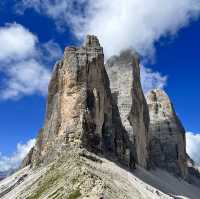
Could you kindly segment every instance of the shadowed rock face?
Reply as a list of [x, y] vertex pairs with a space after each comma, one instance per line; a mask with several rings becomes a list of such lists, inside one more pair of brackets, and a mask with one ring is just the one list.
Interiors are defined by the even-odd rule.
[[110, 80], [111, 90], [114, 98], [117, 103], [119, 110], [122, 123], [128, 133], [131, 144], [131, 149], [136, 158], [137, 163], [141, 166], [147, 168], [149, 164], [149, 148], [148, 150], [149, 143], [148, 132], [149, 122], [149, 118], [148, 107], [143, 93], [142, 88], [140, 81], [140, 73], [139, 60], [137, 55], [131, 50], [125, 50], [118, 56], [114, 56], [110, 58], [107, 62], [106, 66], [108, 74]]
[[131, 110], [132, 102], [132, 95], [131, 91], [133, 83], [133, 62], [135, 58], [135, 54], [131, 50], [127, 50], [122, 52], [119, 56], [114, 56], [109, 59], [106, 64], [106, 67], [110, 81], [110, 85], [112, 94], [117, 104], [119, 109], [120, 115], [123, 125], [128, 133], [129, 133], [130, 139], [133, 140], [133, 130], [131, 125], [128, 119], [128, 116]]
[[159, 167], [163, 168], [167, 170], [183, 177], [186, 177], [187, 173], [187, 159], [186, 150], [185, 131], [182, 125], [175, 112], [172, 104], [169, 98], [165, 92], [161, 90], [157, 89], [150, 92], [147, 96], [147, 102], [149, 107], [150, 117], [150, 134], [151, 138], [150, 145], [151, 157], [154, 164]]
[[4, 179], [5, 177], [6, 179], [6, 175], [7, 176], [5, 172], [0, 172], [0, 181]]
[[112, 97], [109, 85], [109, 80], [104, 65], [104, 59], [103, 50], [99, 43], [98, 39], [94, 36], [88, 36], [84, 47], [79, 48], [75, 47], [69, 47], [65, 49], [64, 57], [62, 61], [58, 62], [55, 67], [53, 73], [49, 86], [47, 107], [46, 118], [44, 127], [39, 134], [36, 145], [26, 158], [22, 166], [32, 163], [31, 164], [36, 165], [42, 163], [47, 163], [54, 160], [64, 153], [63, 151], [68, 150], [72, 147], [82, 148], [86, 148], [90, 151], [95, 152], [107, 153], [115, 155], [122, 162], [130, 166], [134, 166], [134, 158], [129, 149], [129, 141], [127, 133], [122, 125], [117, 106], [113, 100]]

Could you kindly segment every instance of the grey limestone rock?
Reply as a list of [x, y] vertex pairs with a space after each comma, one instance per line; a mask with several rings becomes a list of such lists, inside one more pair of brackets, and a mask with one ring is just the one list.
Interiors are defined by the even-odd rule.
[[68, 47], [65, 49], [64, 58], [56, 64], [53, 73], [49, 86], [46, 117], [44, 127], [39, 134], [36, 145], [25, 159], [24, 166], [28, 163], [35, 165], [42, 163], [48, 163], [53, 161], [63, 155], [64, 151], [74, 147], [81, 148], [86, 148], [90, 151], [97, 153], [110, 154], [111, 156], [115, 156], [123, 163], [132, 167], [134, 167], [134, 158], [130, 151], [128, 135], [121, 122], [117, 105], [113, 99], [111, 94], [108, 76], [104, 66], [104, 58], [103, 49], [100, 45], [98, 39], [94, 36], [88, 36], [84, 47]]
[[147, 168], [149, 165], [149, 148], [148, 150], [149, 143], [148, 132], [149, 122], [149, 118], [148, 107], [143, 93], [142, 88], [140, 81], [140, 72], [139, 59], [137, 54], [128, 48], [127, 50], [121, 52], [120, 56], [114, 56], [110, 58], [107, 62], [106, 66], [111, 84], [111, 90], [114, 98], [118, 106], [122, 123], [128, 133], [131, 144], [131, 148], [132, 152], [136, 158], [137, 163], [141, 166]]
[[169, 98], [163, 90], [157, 89], [149, 92], [147, 96], [147, 102], [149, 107], [150, 117], [150, 144], [151, 158], [155, 166], [163, 168], [175, 174], [183, 177], [187, 177], [187, 158], [186, 149], [185, 130], [176, 114], [172, 104]]

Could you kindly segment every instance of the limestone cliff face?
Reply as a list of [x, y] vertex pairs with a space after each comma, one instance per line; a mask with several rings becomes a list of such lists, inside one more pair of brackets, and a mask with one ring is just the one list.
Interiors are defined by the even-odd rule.
[[[66, 47], [64, 54], [64, 58], [55, 65], [49, 86], [45, 124], [38, 134], [36, 145], [30, 151], [24, 160], [20, 170], [8, 178], [0, 182], [0, 198], [7, 199], [37, 198], [46, 199], [64, 198], [117, 199], [127, 198], [156, 199], [164, 198], [169, 199], [176, 197], [198, 199], [200, 194], [199, 188], [200, 182], [199, 169], [186, 154], [185, 131], [174, 110], [171, 101], [164, 91], [156, 89], [150, 92], [145, 99], [140, 82], [140, 71], [139, 60], [136, 54], [129, 50], [122, 52], [119, 56], [115, 56], [109, 59], [106, 65], [109, 74], [105, 71], [103, 50], [95, 36], [88, 36], [84, 46], [79, 48], [75, 47]], [[145, 170], [149, 165], [162, 168], [149, 171]], [[176, 178], [174, 174], [187, 179], [191, 184]], [[134, 168], [136, 163], [143, 167]], [[132, 172], [128, 167], [136, 170]], [[197, 187], [190, 185], [194, 183]]]
[[120, 161], [130, 166], [134, 166], [134, 158], [129, 149], [129, 141], [127, 133], [122, 125], [117, 106], [113, 100], [112, 97], [109, 85], [109, 80], [104, 65], [104, 59], [103, 50], [99, 43], [98, 39], [94, 36], [88, 36], [84, 47], [79, 48], [75, 47], [69, 47], [65, 49], [64, 57], [62, 61], [58, 62], [55, 67], [53, 73], [49, 86], [47, 107], [46, 118], [44, 127], [39, 134], [36, 145], [26, 158], [23, 165], [29, 163], [36, 164], [50, 162], [54, 160], [64, 153], [65, 150], [69, 150], [71, 147], [86, 148], [90, 151], [98, 152], [102, 153], [106, 152], [117, 156]]
[[143, 92], [140, 80], [140, 70], [139, 61], [140, 60], [136, 59], [134, 60], [133, 75], [132, 98], [132, 105], [129, 117], [130, 122], [133, 128], [133, 132], [135, 135], [135, 141], [137, 157], [137, 160], [140, 165], [146, 168], [149, 168], [150, 164], [149, 151], [149, 112], [146, 100], [144, 95]]
[[151, 157], [153, 162], [155, 166], [163, 168], [167, 170], [183, 177], [186, 177], [187, 173], [187, 161], [186, 148], [185, 131], [181, 123], [176, 114], [172, 104], [169, 98], [165, 92], [161, 90], [157, 89], [150, 92], [147, 96], [147, 102], [149, 107], [150, 117], [150, 135], [151, 139], [150, 144]]
[[110, 80], [111, 84], [111, 90], [114, 98], [117, 103], [119, 110], [122, 123], [128, 133], [131, 144], [131, 150], [135, 155], [137, 163], [141, 166], [147, 168], [149, 163], [149, 148], [148, 150], [149, 142], [148, 134], [149, 118], [148, 107], [143, 93], [140, 81], [140, 72], [139, 61], [138, 57], [134, 52], [130, 50], [122, 51], [119, 56], [114, 56], [110, 58], [107, 62], [106, 66]]

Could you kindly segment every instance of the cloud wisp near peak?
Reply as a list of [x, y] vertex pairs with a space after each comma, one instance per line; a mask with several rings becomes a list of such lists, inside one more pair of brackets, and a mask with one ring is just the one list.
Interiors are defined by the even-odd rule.
[[180, 29], [188, 25], [193, 20], [197, 19], [200, 13], [200, 2], [197, 0], [179, 0], [175, 1], [171, 0], [166, 0], [162, 1], [158, 0], [149, 1], [141, 0], [127, 0], [123, 1], [119, 0], [112, 1], [104, 0], [83, 0], [79, 1], [75, 0], [58, 0], [52, 1], [48, 0], [44, 1], [34, 0], [23, 0], [22, 3], [18, 4], [18, 10], [24, 10], [28, 8], [32, 8], [42, 14], [46, 15], [54, 20], [58, 28], [64, 30], [62, 29], [70, 28], [71, 30], [78, 39], [83, 40], [87, 34], [94, 34], [98, 36], [105, 50], [105, 55], [109, 57], [120, 52], [120, 51], [131, 47], [144, 56], [151, 58], [154, 56], [156, 50], [155, 47], [155, 43], [162, 37], [175, 35]]

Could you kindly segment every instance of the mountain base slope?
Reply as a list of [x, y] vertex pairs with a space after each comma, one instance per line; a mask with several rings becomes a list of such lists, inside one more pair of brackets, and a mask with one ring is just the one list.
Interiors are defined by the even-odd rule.
[[133, 173], [126, 168], [116, 163], [117, 162], [113, 158], [112, 161], [84, 150], [77, 151], [79, 150], [71, 150], [55, 162], [48, 165], [44, 165], [36, 169], [28, 167], [20, 170], [16, 173], [0, 182], [0, 198], [5, 199], [79, 199], [77, 198], [86, 199], [156, 199], [185, 198], [198, 199], [200, 194], [200, 190], [196, 187], [176, 178], [167, 172], [160, 170], [147, 171], [138, 167]]

